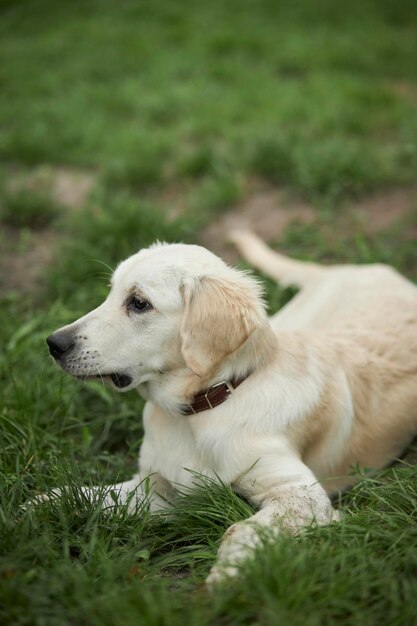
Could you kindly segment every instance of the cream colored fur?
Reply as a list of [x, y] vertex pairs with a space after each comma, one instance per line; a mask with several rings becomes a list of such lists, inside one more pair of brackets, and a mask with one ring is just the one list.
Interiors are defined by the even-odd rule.
[[[127, 389], [136, 388], [148, 401], [143, 415], [145, 435], [140, 454], [138, 473], [132, 480], [110, 487], [122, 503], [129, 497], [131, 508], [143, 498], [143, 479], [150, 475], [153, 509], [167, 506], [177, 484], [193, 486], [193, 471], [221, 479], [259, 508], [253, 517], [228, 529], [219, 551], [219, 558], [208, 579], [211, 584], [236, 573], [239, 564], [259, 541], [259, 527], [269, 528], [273, 535], [283, 528], [293, 532], [312, 522], [324, 524], [338, 518], [328, 497], [349, 487], [356, 479], [352, 467], [380, 468], [398, 456], [417, 431], [417, 288], [393, 269], [383, 265], [325, 267], [293, 260], [273, 252], [251, 233], [240, 232], [232, 236], [243, 257], [284, 285], [293, 284], [301, 288], [297, 296], [272, 318], [267, 319], [259, 285], [252, 276], [229, 267], [205, 249], [195, 246], [158, 244], [129, 258], [116, 269], [108, 299], [97, 309], [64, 329], [75, 337], [76, 344], [70, 358], [59, 363], [68, 373], [81, 377], [117, 372], [127, 373], [133, 380]], [[220, 407], [194, 415], [183, 416], [180, 409], [196, 393], [220, 381], [243, 376], [249, 376]], [[135, 291], [153, 304], [153, 310], [134, 314], [126, 309], [126, 299]], [[110, 494], [106, 506], [115, 506]]]

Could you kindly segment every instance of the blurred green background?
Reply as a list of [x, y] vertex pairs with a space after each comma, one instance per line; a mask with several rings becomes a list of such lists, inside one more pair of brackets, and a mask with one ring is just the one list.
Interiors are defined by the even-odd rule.
[[[200, 589], [225, 526], [249, 513], [246, 505], [226, 489], [212, 485], [186, 500], [171, 520], [130, 519], [124, 514], [111, 521], [81, 499], [78, 484], [104, 484], [133, 473], [142, 435], [141, 402], [134, 393], [121, 397], [97, 385], [81, 386], [52, 367], [43, 341], [51, 331], [93, 308], [106, 296], [109, 272], [122, 258], [157, 239], [203, 243], [232, 262], [240, 262], [224, 241], [228, 229], [242, 220], [287, 254], [327, 262], [390, 262], [413, 280], [417, 279], [417, 4], [411, 0], [292, 1], [252, 0], [89, 0], [3, 0], [0, 4], [0, 410], [0, 617], [4, 624], [315, 624], [410, 624], [416, 618], [416, 484], [413, 466], [397, 467], [375, 480], [365, 480], [344, 502], [348, 514], [340, 529], [317, 529], [302, 540], [284, 538], [235, 584], [211, 599]], [[24, 513], [20, 507], [30, 496], [58, 485], [71, 485], [72, 499]], [[276, 311], [290, 296], [266, 280], [269, 310]]]

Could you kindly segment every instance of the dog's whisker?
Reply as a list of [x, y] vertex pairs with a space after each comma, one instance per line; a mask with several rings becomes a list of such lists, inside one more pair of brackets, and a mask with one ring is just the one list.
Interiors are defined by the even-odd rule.
[[97, 278], [101, 280], [105, 280], [108, 281], [111, 277], [113, 275], [106, 272], [93, 272], [95, 273], [90, 273], [90, 277], [93, 278]]
[[114, 272], [114, 268], [113, 268], [106, 263], [101, 260], [95, 259], [89, 259], [89, 260], [98, 264], [102, 265], [110, 271], [105, 273], [108, 278], [112, 276]]
[[104, 389], [105, 385], [102, 375], [100, 367], [97, 364], [97, 370], [98, 368], [99, 376], [103, 387]]

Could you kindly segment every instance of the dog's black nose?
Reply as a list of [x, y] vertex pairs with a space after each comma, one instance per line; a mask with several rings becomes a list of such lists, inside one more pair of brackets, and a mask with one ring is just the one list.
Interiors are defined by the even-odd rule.
[[58, 359], [71, 350], [75, 344], [72, 334], [63, 331], [54, 333], [47, 338], [46, 341], [48, 345], [50, 353], [55, 359]]

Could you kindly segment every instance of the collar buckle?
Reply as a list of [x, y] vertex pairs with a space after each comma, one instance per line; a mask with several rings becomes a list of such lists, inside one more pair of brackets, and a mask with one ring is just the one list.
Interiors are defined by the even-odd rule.
[[224, 385], [226, 386], [225, 392], [226, 394], [226, 398], [230, 396], [234, 390], [234, 388], [230, 382], [230, 381], [223, 380], [213, 385], [205, 392], [204, 396], [211, 410], [212, 409], [214, 408], [211, 402], [210, 403], [209, 393], [217, 388], [218, 388]]

